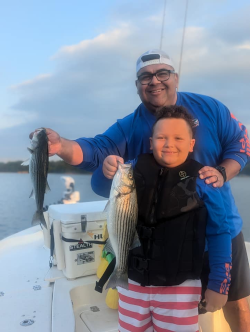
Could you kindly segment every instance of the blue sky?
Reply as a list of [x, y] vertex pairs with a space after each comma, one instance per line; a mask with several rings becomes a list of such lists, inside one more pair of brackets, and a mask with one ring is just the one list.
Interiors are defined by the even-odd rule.
[[[164, 0], [148, 0], [126, 1], [122, 0], [96, 1], [16, 1], [10, 0], [1, 5], [0, 18], [0, 119], [0, 161], [27, 159], [28, 155], [26, 148], [29, 144], [28, 133], [38, 127], [43, 126], [53, 128], [63, 136], [72, 139], [83, 136], [93, 136], [102, 132], [116, 120], [132, 112], [140, 102], [134, 86], [135, 74], [135, 62], [139, 55], [149, 49], [159, 47]], [[225, 103], [236, 116], [250, 128], [250, 5], [249, 1], [203, 0], [189, 0], [188, 16], [183, 58], [180, 91], [190, 91], [209, 95]], [[185, 0], [167, 0], [163, 44], [163, 48], [173, 59], [178, 69], [185, 4]]]

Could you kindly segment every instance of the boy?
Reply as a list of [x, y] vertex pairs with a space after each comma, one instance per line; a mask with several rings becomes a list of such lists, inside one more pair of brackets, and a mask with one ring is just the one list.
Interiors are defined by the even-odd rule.
[[[129, 291], [118, 287], [119, 295], [119, 331], [178, 331], [193, 332], [198, 331], [198, 306], [201, 290], [200, 275], [204, 250], [205, 235], [207, 240], [210, 265], [210, 271], [208, 284], [205, 296], [208, 311], [216, 311], [225, 305], [230, 283], [231, 255], [231, 237], [227, 221], [226, 213], [219, 189], [205, 184], [204, 180], [199, 179], [198, 172], [202, 165], [195, 161], [188, 158], [188, 154], [193, 151], [195, 142], [192, 129], [192, 118], [183, 106], [171, 106], [162, 109], [157, 118], [150, 140], [150, 147], [153, 153], [140, 155], [134, 163], [134, 175], [138, 199], [138, 223], [137, 230], [142, 246], [130, 251], [129, 264]], [[122, 157], [114, 156], [108, 156], [105, 160], [103, 166], [104, 175], [108, 178], [112, 178], [117, 170], [110, 166], [109, 162], [113, 157], [123, 163]]]

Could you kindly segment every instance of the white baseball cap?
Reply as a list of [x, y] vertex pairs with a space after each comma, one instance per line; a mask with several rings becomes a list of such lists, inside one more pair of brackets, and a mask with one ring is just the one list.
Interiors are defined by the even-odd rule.
[[138, 59], [136, 65], [136, 74], [142, 68], [149, 65], [158, 64], [165, 64], [169, 65], [174, 68], [174, 65], [171, 59], [164, 51], [156, 49], [152, 49], [142, 54]]

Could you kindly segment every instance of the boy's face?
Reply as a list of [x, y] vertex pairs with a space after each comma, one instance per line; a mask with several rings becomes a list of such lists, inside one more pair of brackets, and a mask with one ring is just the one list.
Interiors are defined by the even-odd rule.
[[153, 135], [150, 139], [150, 149], [153, 150], [153, 154], [156, 160], [161, 166], [166, 167], [172, 168], [180, 165], [185, 162], [188, 156], [189, 152], [192, 152], [195, 143], [195, 139], [192, 139], [191, 130], [185, 120], [172, 118], [168, 118], [166, 119], [162, 119], [157, 122], [155, 126]]

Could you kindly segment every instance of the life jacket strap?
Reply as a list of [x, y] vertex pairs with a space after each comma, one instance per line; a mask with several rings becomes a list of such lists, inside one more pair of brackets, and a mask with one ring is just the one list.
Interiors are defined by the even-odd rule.
[[114, 257], [103, 274], [99, 281], [96, 282], [95, 290], [100, 293], [102, 293], [103, 289], [104, 286], [106, 282], [107, 282], [114, 270], [116, 262], [116, 258]]
[[104, 245], [106, 244], [107, 240], [103, 241], [94, 240], [90, 240], [74, 239], [70, 239], [66, 238], [63, 236], [61, 237], [62, 241], [72, 243], [70, 242], [75, 242], [79, 243], [84, 242], [95, 244]]

